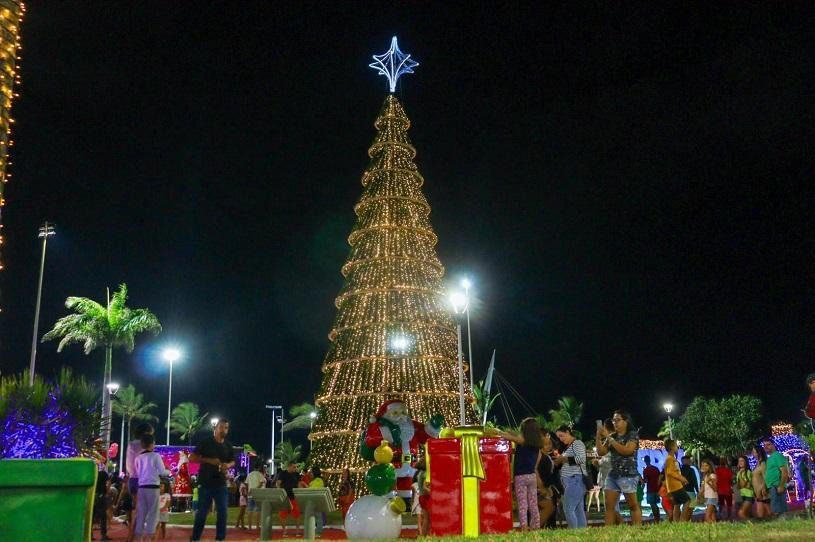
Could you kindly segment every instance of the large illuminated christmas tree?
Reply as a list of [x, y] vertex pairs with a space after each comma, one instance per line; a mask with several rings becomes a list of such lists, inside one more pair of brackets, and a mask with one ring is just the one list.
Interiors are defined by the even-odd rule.
[[[357, 221], [348, 239], [352, 250], [341, 270], [345, 282], [335, 302], [338, 311], [329, 338], [331, 343], [324, 361], [322, 384], [316, 399], [318, 414], [312, 433], [312, 463], [321, 467], [333, 487], [344, 467], [358, 475], [368, 466], [358, 453], [360, 434], [379, 405], [388, 399], [400, 399], [405, 403], [412, 417], [423, 422], [435, 414], [442, 414], [448, 426], [459, 423], [459, 385], [456, 326], [445, 299], [442, 282], [444, 271], [435, 251], [437, 239], [429, 220], [430, 207], [421, 189], [424, 181], [413, 161], [417, 153], [406, 133], [411, 124], [400, 102], [391, 94], [386, 97], [375, 123], [377, 134], [369, 149], [370, 163], [362, 177], [363, 193], [355, 207]], [[377, 62], [371, 65], [388, 77], [393, 93], [397, 77], [417, 64], [400, 51], [394, 38], [389, 52], [373, 57]]]

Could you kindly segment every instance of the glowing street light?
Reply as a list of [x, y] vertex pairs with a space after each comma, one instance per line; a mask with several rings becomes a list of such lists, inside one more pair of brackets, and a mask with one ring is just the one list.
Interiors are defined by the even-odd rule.
[[106, 385], [106, 387], [110, 395], [115, 396], [118, 391], [120, 387], [119, 383], [111, 382]]
[[169, 380], [168, 399], [166, 444], [170, 445], [170, 430], [171, 408], [172, 383], [173, 367], [174, 362], [178, 360], [181, 356], [180, 350], [172, 347], [167, 347], [162, 354], [163, 359], [169, 363]]
[[215, 417], [214, 417], [210, 419], [210, 422], [213, 429], [216, 427], [219, 421], [219, 418]]
[[36, 352], [40, 311], [43, 281], [47, 241], [48, 237], [55, 235], [54, 225], [46, 221], [39, 229], [38, 237], [43, 240], [38, 286], [35, 310], [34, 327], [33, 332], [30, 361], [29, 376], [29, 386], [33, 386], [34, 380], [36, 357]]

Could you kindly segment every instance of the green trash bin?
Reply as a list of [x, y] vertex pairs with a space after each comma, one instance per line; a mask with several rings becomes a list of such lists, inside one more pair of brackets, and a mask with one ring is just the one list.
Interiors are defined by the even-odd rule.
[[18, 459], [0, 459], [0, 541], [29, 542], [85, 542], [91, 540], [93, 502], [97, 471], [96, 463], [88, 459], [77, 458], [73, 459], [46, 459], [40, 460]]

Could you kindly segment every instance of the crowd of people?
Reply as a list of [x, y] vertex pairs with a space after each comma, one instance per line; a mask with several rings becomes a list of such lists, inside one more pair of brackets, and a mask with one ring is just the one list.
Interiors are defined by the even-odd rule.
[[[598, 420], [591, 453], [570, 426], [564, 425], [551, 432], [539, 426], [534, 418], [523, 419], [519, 432], [486, 429], [487, 436], [501, 436], [514, 442], [513, 483], [519, 524], [523, 531], [557, 526], [559, 512], [569, 528], [587, 527], [587, 512], [595, 501], [599, 513], [602, 497], [605, 525], [622, 524], [621, 502], [625, 502], [632, 525], [641, 525], [643, 495], [655, 522], [661, 521], [663, 509], [668, 521], [690, 521], [696, 507], [704, 508], [704, 521], [776, 517], [786, 513], [789, 485], [793, 477], [788, 459], [776, 449], [774, 441], [768, 438], [737, 458], [702, 459], [697, 467], [689, 455], [679, 456], [679, 444], [673, 439], [664, 440], [665, 460], [660, 470], [656, 454], [642, 457], [646, 467], [639, 472], [640, 435], [628, 411], [616, 410], [610, 419]], [[284, 537], [291, 517], [297, 524], [301, 514], [293, 489], [326, 487], [319, 467], [301, 473], [293, 461], [271, 479], [260, 462], [247, 475], [234, 478], [229, 474], [235, 463], [234, 447], [226, 440], [230, 422], [222, 419], [214, 426], [212, 435], [199, 442], [188, 461], [200, 464], [197, 479], [192, 481], [192, 507], [195, 517], [191, 540], [199, 541], [210, 509], [216, 512], [216, 540], [225, 540], [228, 504], [232, 502], [239, 507], [235, 528], [250, 529], [260, 527], [259, 507], [251, 496], [251, 489], [269, 487], [285, 489], [292, 509], [279, 512]], [[101, 540], [108, 540], [107, 527], [116, 513], [129, 525], [129, 542], [164, 538], [172, 500], [168, 472], [155, 448], [154, 429], [149, 423], [137, 426], [134, 440], [127, 445], [127, 477], [123, 479], [101, 470], [97, 480], [94, 517], [100, 524]], [[417, 517], [419, 536], [429, 535], [429, 493], [425, 481], [425, 465], [423, 457], [416, 463], [411, 510]], [[349, 469], [344, 469], [336, 496], [344, 519], [357, 494]], [[805, 498], [812, 498], [812, 480], [808, 457], [797, 466]], [[805, 414], [815, 418], [815, 372], [806, 378], [811, 394]], [[318, 514], [316, 529], [320, 535], [326, 518]]]
[[[229, 421], [220, 419], [213, 429], [212, 436], [202, 439], [189, 457], [190, 462], [201, 464], [197, 473], [190, 481], [192, 496], [190, 503], [195, 516], [191, 540], [199, 541], [208, 514], [213, 510], [216, 515], [216, 540], [225, 540], [228, 509], [230, 505], [239, 507], [235, 527], [248, 530], [260, 528], [260, 508], [250, 494], [251, 489], [277, 487], [285, 490], [291, 503], [291, 510], [278, 512], [284, 535], [290, 519], [296, 522], [302, 517], [292, 489], [325, 487], [320, 468], [315, 467], [300, 473], [297, 463], [291, 462], [272, 477], [267, 474], [266, 465], [257, 461], [249, 474], [234, 476], [230, 474], [235, 462], [234, 450], [230, 442], [226, 440], [229, 430]], [[148, 423], [138, 425], [134, 432], [135, 439], [128, 444], [125, 476], [109, 476], [104, 468], [99, 471], [94, 502], [94, 519], [98, 524], [102, 540], [111, 540], [106, 530], [114, 519], [127, 524], [129, 529], [128, 542], [138, 542], [165, 538], [172, 501], [170, 473], [155, 450], [154, 427]], [[355, 498], [355, 490], [350, 471], [345, 469], [339, 489], [338, 499], [344, 517]], [[317, 516], [317, 534], [321, 533], [325, 518]]]
[[[661, 521], [663, 509], [668, 521], [690, 521], [696, 507], [704, 508], [704, 521], [713, 522], [724, 519], [772, 518], [786, 513], [788, 488], [792, 475], [787, 458], [777, 450], [774, 442], [768, 439], [750, 449], [751, 461], [746, 454], [736, 458], [705, 459], [697, 466], [688, 454], [679, 458], [679, 444], [673, 439], [664, 440], [665, 464], [659, 469], [657, 454], [644, 456], [645, 469], [638, 469], [639, 436], [630, 414], [623, 410], [616, 410], [611, 418], [604, 421], [598, 420], [593, 448], [590, 453], [570, 426], [561, 426], [554, 433], [542, 428], [533, 417], [522, 420], [519, 432], [491, 430], [489, 434], [510, 439], [516, 446], [513, 467], [513, 483], [519, 523], [522, 530], [555, 527], [559, 511], [569, 528], [585, 527], [592, 502], [596, 501], [599, 513], [602, 494], [605, 525], [622, 524], [621, 503], [626, 504], [632, 525], [641, 525], [643, 520], [641, 504], [644, 496], [654, 522]], [[803, 460], [800, 465], [806, 498], [811, 496], [811, 480], [807, 461]]]

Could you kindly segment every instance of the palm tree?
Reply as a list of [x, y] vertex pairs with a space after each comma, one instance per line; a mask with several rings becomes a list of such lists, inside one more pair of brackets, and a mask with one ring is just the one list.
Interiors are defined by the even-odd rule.
[[200, 416], [199, 406], [191, 402], [183, 402], [175, 407], [172, 411], [170, 421], [170, 431], [179, 435], [181, 439], [186, 439], [188, 444], [191, 445], [192, 437], [203, 430], [206, 425], [205, 420], [209, 413], [207, 412]]
[[125, 305], [128, 291], [126, 284], [122, 283], [111, 298], [108, 292], [107, 307], [85, 297], [68, 297], [64, 305], [75, 312], [59, 319], [51, 330], [43, 336], [42, 341], [46, 341], [61, 338], [56, 351], [61, 352], [64, 347], [73, 343], [83, 343], [86, 356], [100, 346], [105, 347], [105, 362], [102, 392], [103, 417], [106, 424], [104, 443], [107, 450], [110, 443], [110, 432], [111, 402], [107, 387], [110, 382], [112, 367], [112, 352], [115, 347], [122, 347], [129, 353], [133, 351], [136, 335], [148, 331], [156, 334], [161, 331], [161, 325], [156, 316], [147, 309], [131, 309]]
[[292, 418], [282, 426], [282, 431], [311, 429], [312, 424], [316, 416], [317, 409], [313, 404], [305, 402], [299, 405], [294, 406], [289, 409], [289, 414]]
[[299, 466], [298, 461], [300, 458], [303, 446], [299, 445], [294, 446], [290, 441], [281, 441], [275, 448], [275, 460], [281, 469], [285, 469], [289, 463], [295, 463]]
[[582, 417], [583, 407], [583, 403], [579, 403], [574, 397], [568, 396], [558, 399], [558, 408], [548, 411], [554, 425], [567, 425], [573, 429]]
[[[135, 387], [131, 384], [119, 390], [115, 396], [112, 405], [112, 411], [121, 416], [127, 427], [127, 439], [129, 440], [131, 433], [131, 422], [134, 420], [153, 421], [158, 420], [156, 416], [149, 412], [158, 406], [152, 402], [144, 402], [143, 394], [137, 393]], [[125, 441], [120, 444], [120, 452], [122, 455], [122, 465], [125, 465], [125, 459], [127, 444]]]
[[486, 423], [488, 415], [495, 401], [499, 398], [500, 394], [488, 394], [484, 387], [484, 382], [482, 379], [478, 384], [474, 385], [472, 390], [474, 398], [474, 402], [473, 406], [480, 422]]
[[676, 425], [676, 420], [673, 418], [667, 418], [663, 423], [657, 434], [657, 436], [663, 439], [667, 439], [671, 437], [675, 431]]

